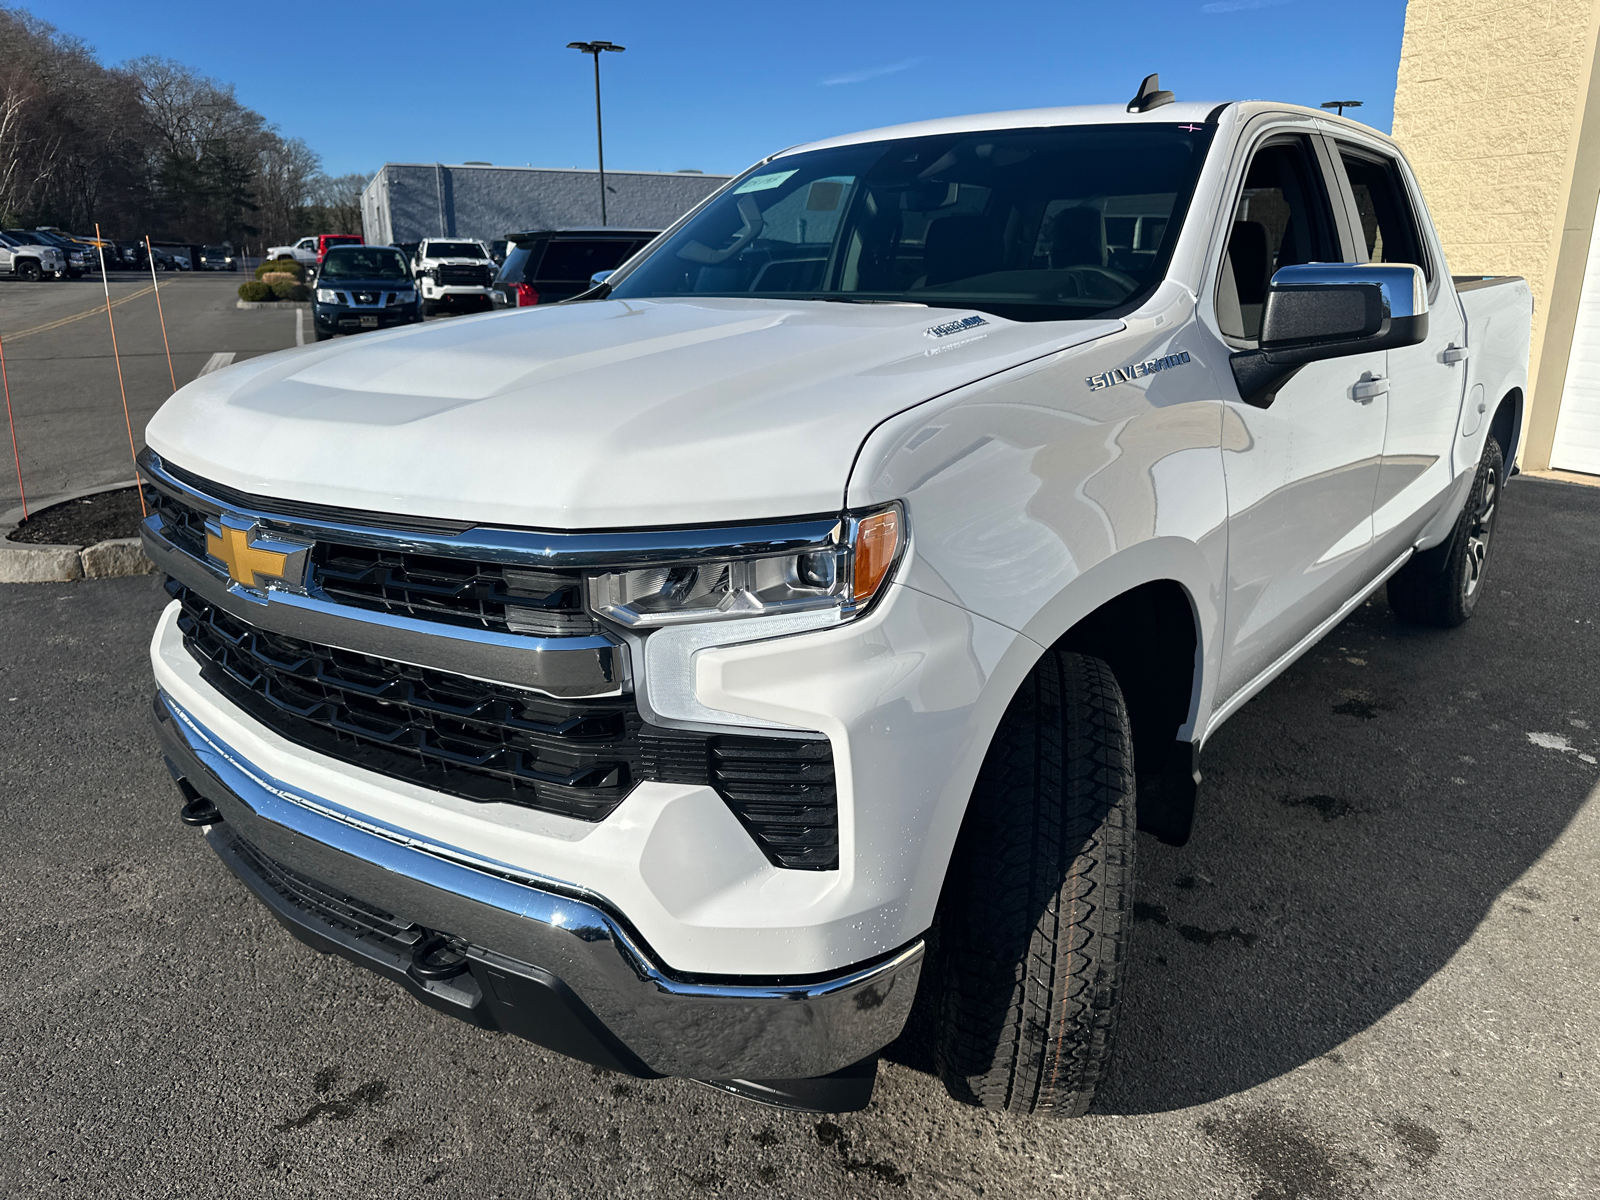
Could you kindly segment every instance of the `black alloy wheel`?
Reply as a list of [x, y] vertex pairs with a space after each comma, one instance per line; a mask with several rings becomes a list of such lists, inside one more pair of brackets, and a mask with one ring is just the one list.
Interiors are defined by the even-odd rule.
[[1483, 593], [1483, 584], [1494, 542], [1494, 531], [1500, 507], [1504, 476], [1502, 448], [1493, 437], [1488, 437], [1472, 487], [1450, 538], [1441, 546], [1415, 555], [1386, 585], [1390, 608], [1402, 619], [1412, 623], [1451, 628], [1462, 624], [1471, 616]]

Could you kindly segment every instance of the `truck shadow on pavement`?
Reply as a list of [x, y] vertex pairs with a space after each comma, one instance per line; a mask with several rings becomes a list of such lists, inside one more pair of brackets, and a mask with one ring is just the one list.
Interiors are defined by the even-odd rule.
[[[1556, 840], [1600, 782], [1600, 719], [1589, 682], [1600, 676], [1591, 621], [1600, 603], [1600, 489], [1524, 480], [1509, 488], [1486, 592], [1472, 621], [1450, 632], [1406, 626], [1393, 617], [1381, 591], [1218, 732], [1201, 758], [1204, 775], [1195, 838], [1180, 851], [1141, 835], [1132, 970], [1115, 1063], [1092, 1111], [1126, 1115], [1171, 1111], [1239, 1093], [1325, 1056], [1337, 1061], [1340, 1047], [1412, 997], [1464, 947], [1492, 905], [1554, 902], [1517, 881]], [[934, 988], [926, 986], [905, 1035], [885, 1053], [890, 1060], [930, 1073]]]

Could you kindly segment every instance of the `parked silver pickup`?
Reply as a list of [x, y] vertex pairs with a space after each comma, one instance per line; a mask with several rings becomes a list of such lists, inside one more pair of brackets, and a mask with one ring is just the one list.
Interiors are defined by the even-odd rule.
[[749, 169], [581, 297], [260, 357], [189, 383], [150, 422], [142, 468], [154, 506], [143, 536], [173, 595], [152, 643], [159, 727], [187, 820], [293, 932], [389, 977], [432, 1006], [632, 1075], [684, 1075], [761, 1102], [835, 1112], [867, 1104], [879, 1051], [900, 1033], [919, 988], [936, 1016], [940, 1071], [955, 1098], [1011, 1112], [1084, 1113], [1109, 1063], [1127, 966], [1138, 831], [1181, 845], [1194, 825], [1202, 748], [1223, 722], [1381, 587], [1399, 619], [1452, 627], [1482, 600], [1502, 491], [1522, 429], [1532, 298], [1521, 279], [1453, 280], [1412, 172], [1391, 140], [1351, 120], [1273, 103], [1177, 104], [1150, 79], [1130, 104], [977, 115], [846, 135], [787, 150]]

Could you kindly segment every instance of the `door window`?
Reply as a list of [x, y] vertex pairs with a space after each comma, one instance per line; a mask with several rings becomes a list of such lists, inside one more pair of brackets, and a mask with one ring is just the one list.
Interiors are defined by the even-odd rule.
[[1339, 152], [1360, 216], [1365, 251], [1369, 262], [1421, 265], [1431, 281], [1431, 267], [1422, 253], [1417, 223], [1397, 166], [1392, 160], [1363, 153], [1342, 145]]
[[1217, 308], [1219, 327], [1227, 335], [1251, 341], [1259, 336], [1267, 285], [1279, 267], [1315, 262], [1334, 262], [1340, 259], [1325, 186], [1304, 137], [1273, 142], [1255, 152], [1233, 218], [1218, 289]]

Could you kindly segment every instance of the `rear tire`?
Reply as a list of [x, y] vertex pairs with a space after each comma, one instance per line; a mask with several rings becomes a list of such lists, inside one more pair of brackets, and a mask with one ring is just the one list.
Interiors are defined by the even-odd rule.
[[1072, 1117], [1086, 1112], [1111, 1058], [1128, 956], [1136, 827], [1132, 732], [1120, 688], [1105, 662], [1087, 656], [1051, 651], [1040, 660], [1010, 704], [983, 763], [950, 869], [937, 937], [943, 968], [943, 1011], [938, 1050], [939, 1072], [954, 1098], [997, 1111]]
[[1414, 556], [1387, 584], [1388, 604], [1398, 617], [1412, 623], [1448, 628], [1462, 625], [1472, 614], [1481, 595], [1498, 512], [1504, 473], [1503, 455], [1497, 440], [1489, 437], [1471, 490], [1449, 540], [1437, 549]]

